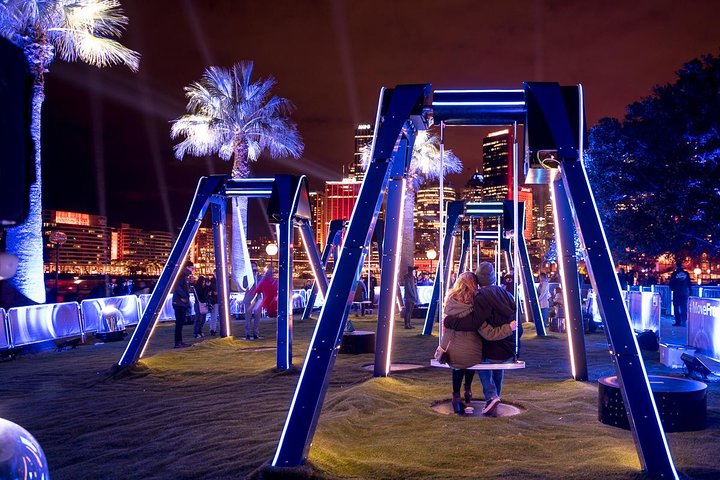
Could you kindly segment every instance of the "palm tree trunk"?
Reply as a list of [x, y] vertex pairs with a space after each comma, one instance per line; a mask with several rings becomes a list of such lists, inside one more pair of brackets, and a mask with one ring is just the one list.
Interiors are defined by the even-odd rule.
[[[10, 280], [11, 284], [23, 295], [33, 302], [45, 303], [46, 299], [44, 276], [42, 222], [41, 139], [41, 111], [44, 100], [44, 69], [51, 59], [30, 57], [26, 48], [25, 52], [34, 77], [30, 133], [34, 144], [35, 162], [35, 182], [30, 186], [29, 199], [29, 213], [25, 223], [8, 229], [6, 236], [6, 247], [8, 251], [18, 257], [18, 266], [15, 276]], [[36, 48], [33, 53], [39, 52]]]
[[402, 239], [400, 263], [399, 268], [400, 268], [399, 275], [402, 276], [407, 272], [407, 267], [414, 264], [415, 243], [414, 238], [414, 209], [416, 193], [414, 188], [408, 185], [403, 206], [403, 210]]
[[[240, 288], [249, 288], [253, 284], [254, 280], [250, 266], [250, 261], [247, 243], [247, 215], [248, 197], [233, 197], [231, 201], [232, 203], [232, 231], [231, 257], [232, 277]], [[232, 178], [248, 178], [250, 173], [247, 152], [247, 146], [242, 144], [235, 150], [232, 172]]]

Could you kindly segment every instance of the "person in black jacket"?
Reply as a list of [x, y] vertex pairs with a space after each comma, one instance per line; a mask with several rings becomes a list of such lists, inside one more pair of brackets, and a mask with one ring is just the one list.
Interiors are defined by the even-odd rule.
[[[476, 275], [480, 289], [475, 297], [473, 307], [475, 313], [480, 316], [480, 321], [496, 327], [515, 321], [516, 311], [516, 305], [514, 297], [505, 289], [496, 285], [496, 277], [493, 265], [488, 262], [481, 262], [476, 271]], [[486, 404], [482, 411], [483, 414], [493, 415], [499, 405], [503, 378], [503, 370], [482, 370], [478, 371], [483, 388]], [[511, 334], [501, 340], [491, 341], [484, 338], [482, 348], [484, 360], [493, 363], [501, 363], [515, 359], [515, 335]]]
[[192, 262], [187, 261], [183, 267], [174, 289], [172, 300], [172, 304], [175, 315], [175, 348], [182, 348], [191, 346], [182, 342], [182, 330], [190, 305], [190, 288], [188, 282], [188, 277], [193, 274], [194, 266]]
[[691, 283], [689, 273], [682, 268], [682, 259], [676, 259], [676, 269], [672, 274], [669, 281], [669, 285], [672, 292], [672, 297], [674, 317], [674, 321], [673, 326], [685, 326], [687, 318], [688, 299], [691, 291]]

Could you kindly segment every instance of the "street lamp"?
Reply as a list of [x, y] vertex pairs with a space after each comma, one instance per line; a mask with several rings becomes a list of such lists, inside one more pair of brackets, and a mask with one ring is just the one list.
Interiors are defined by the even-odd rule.
[[266, 254], [271, 257], [270, 258], [270, 265], [272, 266], [273, 262], [273, 258], [278, 252], [278, 247], [276, 243], [270, 243], [266, 245], [265, 250]]
[[426, 251], [426, 256], [430, 261], [430, 267], [431, 275], [433, 272], [433, 260], [437, 258], [437, 251], [434, 249], [430, 249]]
[[701, 268], [697, 267], [696, 267], [693, 271], [696, 276], [696, 280], [698, 285], [701, 285], [701, 275], [702, 271]]
[[50, 243], [54, 244], [56, 248], [55, 277], [55, 283], [54, 288], [56, 297], [55, 302], [59, 293], [58, 291], [59, 275], [59, 253], [61, 245], [67, 241], [67, 236], [64, 232], [60, 231], [52, 231], [49, 236]]

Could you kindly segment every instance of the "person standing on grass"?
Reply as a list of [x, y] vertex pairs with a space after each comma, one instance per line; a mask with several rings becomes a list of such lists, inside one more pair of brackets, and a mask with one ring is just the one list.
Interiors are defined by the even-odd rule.
[[175, 337], [174, 335], [175, 344], [174, 348], [184, 348], [190, 346], [182, 341], [182, 329], [190, 307], [190, 287], [188, 281], [188, 277], [192, 275], [194, 268], [192, 261], [187, 261], [184, 265], [173, 291], [172, 304], [175, 316]]
[[416, 266], [411, 265], [407, 267], [407, 274], [403, 277], [404, 285], [404, 328], [409, 329], [415, 328], [413, 327], [411, 319], [414, 308], [418, 301], [417, 280], [415, 276]]
[[541, 272], [539, 276], [539, 284], [537, 288], [539, 305], [540, 310], [544, 325], [548, 326], [548, 321], [550, 305], [550, 299], [549, 284], [546, 272]]
[[673, 326], [685, 326], [687, 318], [688, 299], [691, 292], [691, 283], [689, 273], [682, 268], [682, 259], [676, 259], [676, 269], [672, 274], [669, 281], [669, 285], [672, 292], [672, 297], [674, 317], [674, 321]]

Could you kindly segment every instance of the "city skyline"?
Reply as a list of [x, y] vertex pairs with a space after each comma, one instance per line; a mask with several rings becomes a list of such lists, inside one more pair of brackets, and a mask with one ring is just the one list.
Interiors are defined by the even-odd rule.
[[[199, 176], [230, 171], [230, 165], [215, 158], [174, 160], [169, 132], [170, 121], [185, 113], [184, 87], [197, 80], [208, 65], [227, 66], [242, 59], [255, 60], [255, 77], [276, 77], [275, 93], [291, 100], [298, 107], [293, 116], [305, 141], [305, 155], [298, 161], [262, 159], [251, 167], [254, 175], [308, 173], [312, 190], [319, 190], [323, 181], [339, 179], [354, 157], [350, 137], [358, 124], [372, 121], [380, 87], [406, 83], [431, 82], [434, 88], [517, 88], [525, 81], [553, 81], [585, 84], [589, 127], [605, 116], [622, 117], [626, 105], [651, 93], [652, 86], [672, 81], [675, 71], [692, 58], [718, 51], [714, 22], [715, 1], [694, 2], [691, 9], [671, 1], [644, 1], [625, 4], [527, 0], [496, 7], [491, 15], [469, 1], [431, 2], [298, 2], [242, 5], [227, 1], [206, 2], [157, 0], [152, 2], [125, 1], [121, 4], [130, 21], [122, 42], [142, 54], [140, 73], [134, 74], [122, 68], [98, 69], [77, 63], [54, 62], [47, 77], [43, 125], [44, 204], [58, 210], [81, 211], [123, 219], [144, 228], [175, 231], [184, 218]], [[479, 164], [483, 132], [473, 129], [447, 129], [446, 143], [463, 160], [468, 178]], [[442, 34], [422, 37], [430, 18]], [[261, 210], [254, 201], [250, 212]], [[408, 40], [416, 47], [405, 51]]]

